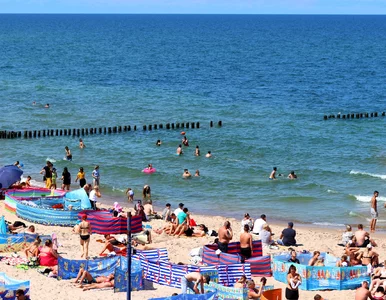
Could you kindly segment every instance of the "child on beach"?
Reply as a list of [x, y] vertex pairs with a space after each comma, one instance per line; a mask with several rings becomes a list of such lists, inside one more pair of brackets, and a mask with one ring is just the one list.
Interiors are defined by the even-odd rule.
[[56, 168], [52, 168], [52, 178], [51, 189], [55, 189], [53, 190], [57, 189], [57, 172]]
[[92, 173], [93, 182], [93, 186], [99, 186], [100, 184], [100, 176], [99, 167], [100, 166], [96, 165]]
[[129, 202], [133, 202], [134, 200], [134, 193], [132, 189], [130, 188], [128, 188], [126, 192], [127, 197], [128, 195], [128, 200]]

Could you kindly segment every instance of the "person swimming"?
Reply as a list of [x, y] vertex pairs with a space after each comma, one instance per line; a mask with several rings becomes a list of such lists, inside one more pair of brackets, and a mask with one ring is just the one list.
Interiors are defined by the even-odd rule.
[[195, 175], [195, 177], [199, 177], [200, 175], [200, 174], [199, 170], [196, 170]]
[[209, 152], [206, 154], [207, 159], [208, 158], [212, 157], [211, 151], [207, 151]]
[[200, 156], [200, 150], [198, 145], [197, 144], [195, 151], [195, 156]]
[[50, 104], [48, 103], [43, 107], [46, 108], [50, 108]]
[[185, 135], [182, 140], [182, 144], [185, 146], [189, 146], [189, 143], [187, 138], [186, 137]]
[[191, 173], [187, 170], [189, 169], [184, 169], [184, 172], [182, 176], [184, 177], [182, 178], [188, 178], [192, 177]]
[[82, 149], [86, 147], [82, 139], [80, 137], [79, 142], [79, 148]]
[[182, 149], [182, 145], [180, 144], [177, 149], [176, 152], [177, 155], [182, 155], [183, 153]]
[[158, 139], [156, 143], [156, 146], [160, 146], [162, 144], [160, 139]]
[[288, 176], [289, 179], [297, 179], [297, 176], [294, 171], [291, 171], [289, 175]]

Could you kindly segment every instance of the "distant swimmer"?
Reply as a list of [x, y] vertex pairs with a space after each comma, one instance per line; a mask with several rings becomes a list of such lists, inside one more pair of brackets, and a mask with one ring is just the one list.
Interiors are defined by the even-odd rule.
[[65, 151], [66, 155], [65, 159], [69, 161], [72, 161], [72, 155], [70, 150], [68, 146], [65, 146]]
[[50, 108], [50, 104], [47, 103], [44, 107], [45, 108]]
[[208, 151], [208, 153], [206, 155], [207, 158], [211, 158], [212, 156], [211, 151]]
[[36, 105], [36, 101], [34, 101], [33, 100], [32, 105]]
[[275, 167], [273, 167], [273, 171], [271, 173], [269, 177], [270, 180], [276, 180], [276, 176], [277, 168]]
[[200, 150], [198, 145], [197, 144], [195, 151], [195, 156], [200, 156]]
[[292, 180], [293, 179], [297, 179], [297, 176], [294, 171], [291, 171], [289, 175], [288, 174], [288, 178]]
[[189, 146], [189, 143], [187, 138], [186, 137], [185, 135], [182, 140], [182, 144], [185, 146]]
[[189, 173], [188, 169], [184, 169], [184, 172], [182, 176], [184, 177], [182, 178], [190, 178], [192, 176], [190, 172]]
[[182, 155], [183, 153], [182, 149], [182, 145], [180, 144], [177, 149], [176, 152], [177, 155]]
[[156, 146], [160, 146], [162, 144], [160, 139], [158, 139], [156, 143]]
[[79, 142], [79, 147], [80, 149], [84, 149], [86, 147], [82, 139], [80, 137]]
[[199, 170], [196, 170], [195, 175], [195, 177], [199, 177], [200, 175], [200, 174]]

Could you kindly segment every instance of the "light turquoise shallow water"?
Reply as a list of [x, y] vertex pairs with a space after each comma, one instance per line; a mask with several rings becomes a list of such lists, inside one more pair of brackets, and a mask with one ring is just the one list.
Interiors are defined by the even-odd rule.
[[[323, 121], [323, 114], [384, 111], [386, 89], [385, 16], [266, 16], [69, 15], [0, 15], [0, 97], [3, 108], [0, 118], [1, 128], [9, 130], [82, 128], [133, 125], [139, 128], [138, 132], [83, 137], [87, 146], [83, 151], [77, 148], [77, 137], [54, 137], [35, 139], [0, 140], [0, 164], [8, 164], [18, 160], [23, 161], [25, 174], [41, 180], [38, 174], [46, 159], [51, 159], [60, 173], [66, 165], [74, 178], [79, 167], [84, 166], [89, 182], [94, 164], [101, 165], [103, 194], [123, 202], [125, 188], [132, 187], [139, 198], [144, 183], [151, 185], [156, 206], [162, 206], [169, 201], [175, 206], [182, 200], [192, 212], [240, 217], [247, 211], [255, 217], [265, 212], [270, 218], [324, 224], [367, 222], [371, 193], [379, 189], [382, 207], [385, 200], [386, 158], [384, 132], [385, 118]], [[191, 145], [180, 158], [174, 154], [181, 137], [179, 130], [142, 132], [142, 125], [146, 124], [201, 121], [201, 128], [185, 130]], [[274, 165], [286, 176], [293, 169], [300, 175], [298, 181], [289, 181], [282, 177], [273, 182], [266, 179]], [[203, 176], [186, 181], [181, 177], [184, 167], [193, 172], [198, 168]], [[210, 150], [214, 154], [212, 159], [193, 156], [195, 145], [199, 145], [203, 155]], [[62, 161], [66, 144], [73, 150], [73, 162]], [[141, 171], [150, 162], [158, 171], [154, 174], [145, 176]], [[223, 128], [208, 128], [210, 121], [223, 120]], [[386, 226], [386, 210], [380, 209], [380, 226]], [[164, 141], [161, 147], [154, 146], [157, 139]], [[48, 110], [42, 107], [46, 102], [52, 105]]]

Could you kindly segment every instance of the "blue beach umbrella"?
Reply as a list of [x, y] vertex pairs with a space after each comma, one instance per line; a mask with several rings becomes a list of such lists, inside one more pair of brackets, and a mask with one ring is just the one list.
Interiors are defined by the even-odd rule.
[[22, 169], [21, 171], [17, 166], [12, 165], [8, 165], [1, 168], [0, 169], [0, 188], [8, 188], [13, 184], [20, 180], [23, 173]]

